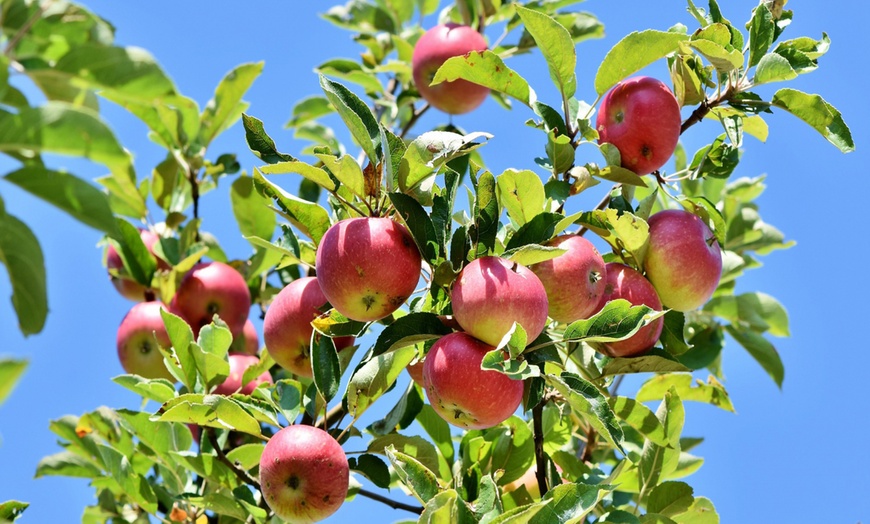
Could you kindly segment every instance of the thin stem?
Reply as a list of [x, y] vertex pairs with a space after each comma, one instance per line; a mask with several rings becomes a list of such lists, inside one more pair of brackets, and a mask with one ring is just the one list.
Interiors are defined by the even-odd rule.
[[[596, 206], [594, 209], [597, 210], [603, 210], [609, 205], [612, 191], [617, 187], [615, 185], [602, 199]], [[588, 229], [584, 226], [580, 226], [576, 234], [579, 236], [584, 236]]]
[[403, 503], [364, 489], [359, 489], [357, 493], [362, 496], [382, 503], [394, 509], [401, 509], [418, 515], [423, 513], [424, 508], [420, 506], [416, 506]]
[[217, 455], [218, 460], [227, 466], [243, 483], [248, 484], [256, 488], [256, 490], [260, 490], [260, 485], [258, 481], [252, 477], [245, 471], [238, 467], [238, 465], [230, 461], [226, 456], [218, 442], [216, 434], [213, 428], [205, 427], [204, 430], [210, 443]]
[[4, 55], [11, 58], [11, 53], [14, 48], [24, 36], [41, 17], [49, 6], [48, 1], [39, 6], [37, 10], [32, 17], [28, 19], [10, 39], [4, 51]]
[[314, 426], [325, 430], [330, 427], [343, 417], [345, 416], [346, 412], [340, 403], [332, 408], [326, 413], [324, 418], [317, 421]]
[[412, 116], [402, 129], [399, 134], [399, 138], [404, 138], [410, 130], [416, 123], [419, 119], [431, 106], [428, 103], [423, 105], [420, 109], [413, 112]]
[[361, 216], [372, 216], [373, 212], [367, 202], [363, 201], [363, 202], [368, 208], [370, 212], [367, 214], [339, 195], [337, 191], [331, 191], [332, 195], [344, 204], [357, 213]]
[[543, 445], [544, 444], [543, 425], [542, 418], [545, 401], [543, 400], [532, 408], [533, 422], [533, 431], [534, 447], [536, 463], [536, 477], [541, 497], [548, 491], [546, 472], [546, 458]]

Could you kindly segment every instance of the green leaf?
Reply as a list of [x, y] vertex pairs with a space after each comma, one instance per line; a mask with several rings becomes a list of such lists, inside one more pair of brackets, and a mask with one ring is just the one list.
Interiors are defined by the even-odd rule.
[[755, 71], [754, 82], [757, 85], [767, 83], [792, 80], [799, 75], [792, 67], [788, 60], [780, 54], [774, 53], [768, 53], [762, 57]]
[[693, 48], [706, 58], [714, 67], [717, 71], [726, 72], [732, 71], [743, 66], [744, 57], [742, 52], [738, 49], [729, 49], [721, 44], [707, 39], [693, 39], [688, 42], [688, 46]]
[[381, 419], [374, 422], [365, 429], [375, 435], [383, 435], [401, 429], [407, 428], [414, 420], [422, 408], [424, 404], [421, 394], [414, 381], [410, 381], [403, 395], [394, 407]]
[[372, 454], [365, 453], [355, 457], [349, 457], [349, 468], [362, 474], [378, 487], [388, 489], [390, 482], [390, 472], [388, 466], [379, 458]]
[[84, 478], [96, 478], [102, 476], [102, 471], [89, 460], [70, 451], [64, 451], [48, 456], [41, 459], [37, 466], [35, 474], [36, 478], [47, 476], [60, 476]]
[[430, 499], [426, 499], [424, 509], [417, 522], [420, 524], [439, 524], [443, 523], [458, 524], [476, 524], [478, 521], [468, 504], [459, 495], [455, 489], [450, 489], [439, 493]]
[[652, 349], [642, 355], [633, 357], [617, 358], [610, 358], [604, 361], [604, 365], [601, 371], [601, 376], [606, 376], [637, 373], [669, 373], [691, 371], [686, 366], [674, 359], [669, 355], [656, 349]]
[[380, 148], [380, 130], [377, 121], [368, 106], [352, 92], [342, 85], [328, 79], [320, 74], [320, 85], [327, 97], [342, 119], [354, 138], [373, 164], [377, 164], [381, 158], [379, 154]]
[[669, 446], [661, 446], [648, 440], [644, 443], [637, 471], [641, 498], [648, 495], [653, 488], [658, 485], [660, 480], [671, 474], [679, 466], [680, 446], [680, 437], [683, 427], [685, 416], [684, 409], [680, 397], [673, 388], [666, 393], [655, 415], [663, 425]]
[[481, 52], [473, 51], [465, 55], [453, 57], [445, 61], [437, 71], [431, 85], [463, 79], [486, 87], [490, 89], [512, 97], [530, 107], [536, 101], [536, 96], [526, 80], [515, 71], [508, 67], [498, 55], [488, 50]]
[[253, 154], [265, 162], [272, 164], [285, 161], [287, 162], [297, 160], [290, 155], [279, 152], [273, 140], [265, 131], [262, 121], [254, 117], [242, 113], [243, 125], [245, 129], [245, 137], [249, 148]]
[[651, 492], [647, 502], [647, 511], [650, 513], [655, 513], [664, 515], [668, 517], [673, 517], [687, 511], [691, 506], [694, 501], [693, 488], [684, 482], [673, 481], [669, 481], [656, 486]]
[[181, 395], [162, 405], [153, 419], [158, 421], [189, 423], [221, 429], [232, 429], [260, 437], [260, 424], [254, 416], [230, 397], [219, 395], [205, 395], [188, 393]]
[[6, 175], [5, 179], [32, 194], [50, 203], [81, 222], [116, 238], [118, 234], [116, 223], [106, 194], [79, 178], [68, 173], [46, 169], [45, 167], [33, 165], [24, 167]]
[[640, 524], [640, 520], [634, 514], [621, 510], [613, 510], [601, 516], [594, 524]]
[[653, 62], [677, 50], [681, 42], [688, 40], [688, 35], [670, 32], [664, 32], [650, 29], [640, 32], [632, 32], [617, 43], [606, 55], [597, 72], [594, 84], [597, 94], [602, 95], [619, 82]]
[[672, 389], [685, 401], [694, 401], [707, 403], [730, 412], [735, 412], [734, 408], [726, 390], [713, 376], [708, 377], [707, 384], [698, 379], [693, 379], [692, 375], [683, 373], [654, 376], [643, 384], [636, 394], [636, 401], [645, 402], [663, 398], [665, 394]]
[[444, 131], [429, 131], [420, 135], [409, 144], [402, 157], [398, 172], [399, 189], [406, 193], [425, 183], [429, 179], [446, 163], [461, 156], [466, 155], [483, 145], [486, 142], [476, 142], [478, 138], [489, 139], [493, 136], [486, 133], [473, 133], [465, 135]]
[[25, 510], [29, 507], [29, 503], [12, 500], [0, 503], [0, 522], [13, 522], [19, 518]]
[[230, 197], [233, 213], [243, 236], [250, 236], [257, 237], [267, 240], [271, 240], [276, 226], [276, 216], [268, 207], [268, 201], [255, 191], [253, 178], [246, 176], [241, 176], [236, 179], [231, 186]]
[[609, 342], [623, 340], [635, 334], [638, 330], [664, 315], [664, 312], [657, 312], [644, 305], [634, 306], [625, 299], [610, 300], [598, 313], [588, 319], [584, 319], [573, 322], [566, 329], [563, 335], [563, 341]]
[[572, 373], [564, 372], [559, 377], [552, 375], [545, 375], [546, 382], [563, 396], [577, 414], [583, 418], [603, 436], [611, 445], [624, 452], [622, 447], [624, 436], [623, 432], [618, 423], [616, 416], [608, 404], [607, 400], [595, 386]]
[[545, 494], [542, 501], [552, 501], [528, 522], [532, 524], [540, 524], [576, 522], [583, 522], [583, 518], [594, 510], [600, 501], [613, 490], [613, 486], [600, 484], [596, 485], [578, 483], [562, 484], [553, 488]]
[[428, 312], [414, 312], [399, 318], [385, 328], [380, 334], [372, 350], [372, 356], [377, 356], [401, 348], [414, 345], [418, 343], [437, 338], [450, 333], [451, 329], [444, 324], [438, 315]]
[[18, 318], [19, 328], [25, 336], [38, 333], [43, 329], [48, 311], [45, 268], [43, 254], [37, 239], [28, 226], [14, 216], [6, 213], [0, 199], [0, 264], [5, 266], [12, 288], [12, 303]]
[[544, 185], [537, 174], [529, 170], [518, 171], [513, 169], [508, 169], [496, 178], [498, 202], [507, 210], [509, 216], [518, 226], [522, 226], [537, 215], [544, 211], [545, 195]]
[[610, 208], [605, 210], [598, 210], [582, 213], [576, 221], [594, 232], [611, 245], [618, 252], [626, 251], [638, 266], [642, 265], [648, 247], [649, 233], [648, 223], [629, 212], [619, 213], [618, 209]]
[[661, 343], [669, 355], [678, 356], [690, 350], [690, 346], [686, 343], [684, 338], [685, 324], [685, 317], [683, 313], [677, 311], [671, 310], [666, 312], [664, 319], [663, 329], [660, 338]]
[[265, 446], [264, 444], [244, 444], [228, 451], [227, 456], [230, 462], [238, 465], [245, 470], [250, 470], [259, 465], [260, 459]]
[[743, 347], [747, 350], [750, 354], [764, 369], [777, 385], [781, 389], [784, 378], [784, 366], [780, 357], [775, 347], [766, 339], [761, 335], [752, 331], [741, 329], [732, 325], [728, 325], [725, 330]]
[[320, 96], [310, 96], [299, 101], [293, 108], [290, 120], [287, 122], [286, 127], [296, 127], [304, 123], [334, 112], [335, 111], [327, 98]]
[[0, 406], [5, 401], [23, 374], [28, 364], [28, 360], [7, 358], [0, 358]]
[[186, 321], [164, 309], [161, 309], [161, 315], [173, 349], [171, 354], [172, 358], [168, 358], [164, 354], [164, 360], [169, 370], [191, 391], [196, 383], [197, 371], [196, 364], [190, 349], [193, 341], [193, 333]]
[[391, 446], [385, 449], [385, 453], [399, 478], [418, 500], [425, 503], [437, 495], [440, 489], [435, 474], [416, 459], [404, 453], [396, 451], [395, 447]]
[[441, 250], [435, 243], [436, 234], [434, 225], [429, 215], [416, 199], [406, 194], [394, 192], [388, 195], [397, 212], [407, 226], [424, 259], [429, 263], [433, 263]]
[[262, 71], [264, 62], [240, 64], [224, 76], [216, 88], [214, 96], [207, 104], [202, 113], [199, 135], [199, 141], [203, 147], [208, 146], [214, 138], [227, 129], [239, 119], [248, 105], [242, 101], [242, 98]]
[[337, 351], [333, 340], [329, 337], [313, 335], [312, 339], [311, 356], [311, 363], [314, 382], [318, 391], [327, 403], [337, 394], [339, 388], [341, 377], [341, 369]]
[[608, 401], [611, 408], [617, 416], [652, 442], [661, 446], [668, 446], [668, 441], [661, 423], [652, 411], [638, 400], [627, 397], [611, 397]]
[[429, 404], [424, 404], [417, 415], [416, 420], [428, 435], [436, 446], [439, 452], [445, 459], [448, 465], [452, 464], [454, 459], [455, 451], [449, 424], [439, 415], [434, 410]]
[[719, 524], [720, 520], [713, 504], [709, 499], [703, 497], [699, 497], [694, 499], [692, 504], [687, 511], [681, 514], [674, 516], [673, 520], [679, 524]]
[[136, 100], [150, 101], [161, 97], [175, 95], [175, 86], [151, 55], [144, 49], [133, 47], [122, 48], [89, 43], [73, 46], [54, 66], [54, 71], [67, 74], [75, 78], [77, 82], [85, 82], [94, 88], [110, 90], [115, 95]]
[[165, 379], [147, 379], [140, 376], [127, 374], [114, 377], [112, 381], [130, 390], [146, 399], [155, 401], [162, 404], [175, 397], [176, 393], [175, 389], [170, 381]]
[[157, 266], [156, 260], [142, 240], [140, 230], [125, 220], [118, 218], [116, 222], [120, 240], [117, 251], [123, 262], [125, 267], [130, 273], [134, 280], [149, 288]]
[[505, 512], [494, 519], [488, 524], [529, 524], [535, 516], [542, 512], [551, 502], [548, 500], [517, 507]]
[[774, 297], [760, 292], [746, 293], [737, 296], [731, 295], [725, 295], [714, 297], [704, 306], [704, 310], [712, 313], [736, 325], [744, 325], [758, 332], [768, 332], [772, 335], [780, 337], [786, 337], [790, 335], [788, 317], [786, 310]]
[[348, 385], [346, 399], [347, 408], [350, 415], [357, 418], [378, 398], [390, 388], [404, 368], [416, 357], [416, 348], [409, 346], [402, 346], [375, 356], [360, 366], [353, 374]]
[[526, 266], [553, 259], [567, 252], [565, 249], [556, 247], [544, 246], [537, 244], [527, 244], [520, 247], [505, 251], [501, 256], [507, 260]]
[[552, 18], [544, 13], [516, 5], [516, 12], [522, 20], [526, 30], [531, 34], [547, 63], [551, 78], [559, 90], [564, 100], [571, 98], [576, 91], [576, 49], [571, 35], [568, 30]]
[[749, 23], [749, 48], [750, 54], [749, 61], [747, 68], [757, 65], [774, 41], [776, 26], [769, 8], [765, 5], [761, 4], [753, 9], [753, 15]]
[[494, 176], [487, 170], [480, 176], [477, 186], [477, 192], [474, 205], [474, 222], [469, 229], [468, 236], [475, 248], [475, 258], [484, 256], [494, 251], [496, 241], [496, 237], [499, 227], [500, 210], [496, 196], [496, 182]]
[[333, 191], [337, 189], [337, 186], [327, 172], [321, 168], [313, 166], [303, 161], [293, 160], [295, 161], [279, 161], [272, 164], [259, 168], [260, 172], [265, 175], [292, 174], [298, 174], [322, 187], [328, 191]]
[[287, 219], [303, 233], [307, 235], [317, 244], [331, 224], [328, 212], [317, 204], [304, 200], [289, 193], [265, 178], [259, 170], [255, 168], [253, 177], [256, 188], [265, 196], [274, 200]]
[[773, 106], [786, 110], [801, 119], [820, 133], [832, 144], [845, 153], [853, 151], [855, 147], [850, 131], [839, 111], [818, 95], [804, 93], [795, 89], [783, 88], [775, 93], [771, 102]]

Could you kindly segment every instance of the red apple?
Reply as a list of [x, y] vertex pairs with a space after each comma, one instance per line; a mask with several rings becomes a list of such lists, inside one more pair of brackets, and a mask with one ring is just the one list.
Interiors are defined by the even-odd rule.
[[665, 210], [655, 214], [648, 219], [649, 229], [649, 247], [643, 264], [647, 277], [655, 288], [664, 305], [669, 308], [684, 312], [699, 308], [708, 301], [718, 286], [722, 271], [722, 258], [720, 248], [712, 231], [700, 217], [683, 210]]
[[161, 303], [152, 301], [138, 303], [131, 308], [122, 321], [117, 332], [117, 351], [120, 362], [126, 373], [138, 375], [149, 379], [164, 378], [176, 382], [174, 378], [165, 366], [162, 354], [158, 347], [170, 348], [171, 344], [160, 313], [166, 306]]
[[606, 94], [602, 100], [596, 120], [596, 126], [599, 133], [599, 143], [611, 143], [620, 151], [622, 167], [629, 169], [640, 175], [648, 174], [662, 167], [674, 152], [680, 135], [681, 123], [680, 106], [670, 89], [660, 81], [654, 78], [641, 76], [628, 79], [619, 83]]
[[261, 456], [259, 470], [261, 489], [266, 503], [279, 518], [292, 523], [313, 523], [324, 519], [336, 512], [345, 500], [349, 485], [349, 465], [343, 450], [334, 438], [321, 429], [305, 425], [291, 425], [280, 430], [268, 440]]
[[[633, 305], [645, 305], [657, 311], [662, 310], [662, 304], [652, 284], [638, 272], [632, 268], [618, 263], [607, 263], [605, 271], [605, 288], [597, 310], [601, 309], [609, 301], [621, 298], [626, 300]], [[612, 356], [623, 357], [638, 355], [653, 347], [661, 334], [663, 327], [663, 318], [659, 317], [650, 324], [641, 328], [638, 332], [626, 339], [605, 344]]]
[[316, 252], [316, 265], [318, 281], [325, 297], [334, 308], [348, 318], [363, 322], [379, 320], [389, 315], [400, 307], [414, 291], [420, 278], [421, 266], [420, 252], [406, 227], [388, 218], [361, 217], [342, 220], [330, 227], [322, 238]]
[[604, 289], [605, 265], [604, 260], [592, 243], [583, 237], [575, 235], [562, 235], [551, 240], [547, 245], [566, 249], [566, 252], [556, 258], [535, 264], [529, 267], [540, 279], [547, 293], [549, 316], [556, 321], [568, 323], [591, 316], [596, 310]]
[[[132, 279], [126, 272], [120, 255], [113, 245], [109, 244], [106, 251], [106, 263], [107, 269], [112, 270], [115, 274], [110, 273], [109, 277], [114, 286], [122, 296], [131, 300], [140, 302], [146, 300], [146, 287]], [[159, 240], [159, 236], [151, 231], [144, 229], [140, 229], [140, 236], [144, 244], [153, 255], [153, 247]], [[158, 265], [158, 269], [167, 270], [171, 267], [163, 260], [155, 257]]]
[[264, 383], [273, 384], [272, 378], [268, 371], [264, 371], [262, 374], [243, 386], [242, 383], [243, 375], [248, 368], [259, 363], [259, 358], [253, 355], [239, 354], [228, 354], [230, 373], [223, 383], [217, 386], [213, 392], [214, 394], [223, 395], [230, 395], [236, 393], [240, 393], [246, 395], [250, 395], [259, 384]]
[[423, 385], [432, 408], [448, 423], [466, 429], [485, 429], [499, 424], [511, 416], [521, 403], [523, 395], [523, 381], [514, 380], [497, 371], [480, 369], [483, 356], [494, 348], [463, 332], [456, 332], [442, 337], [432, 346], [423, 363]]
[[[269, 353], [279, 366], [295, 374], [311, 378], [310, 348], [313, 329], [311, 322], [321, 313], [321, 309], [327, 302], [316, 277], [306, 277], [295, 280], [283, 288], [274, 298], [266, 313], [264, 320], [264, 340]], [[350, 346], [354, 343], [354, 337], [337, 337], [334, 340], [337, 351]]]
[[245, 323], [242, 333], [234, 338], [229, 350], [230, 353], [238, 353], [252, 355], [257, 355], [259, 351], [259, 338], [254, 324], [248, 319]]
[[489, 93], [489, 88], [461, 79], [432, 86], [430, 84], [441, 65], [450, 58], [467, 54], [472, 51], [482, 52], [487, 49], [487, 44], [483, 36], [471, 27], [452, 23], [434, 26], [420, 37], [415, 46], [412, 58], [412, 71], [415, 84], [421, 96], [433, 106], [449, 114], [460, 114], [470, 112], [483, 103]]
[[226, 323], [234, 337], [242, 333], [250, 311], [251, 299], [246, 281], [240, 273], [230, 266], [221, 262], [199, 263], [186, 274], [179, 286], [173, 301], [173, 309], [191, 326], [196, 336], [202, 327], [212, 322], [215, 313]]
[[499, 257], [490, 256], [476, 259], [463, 268], [453, 286], [451, 296], [454, 318], [467, 333], [490, 345], [497, 346], [516, 321], [525, 329], [529, 343], [539, 336], [546, 324], [548, 307], [546, 290], [537, 276], [526, 267]]
[[423, 374], [424, 360], [418, 360], [417, 362], [408, 365], [406, 369], [414, 382], [423, 387]]

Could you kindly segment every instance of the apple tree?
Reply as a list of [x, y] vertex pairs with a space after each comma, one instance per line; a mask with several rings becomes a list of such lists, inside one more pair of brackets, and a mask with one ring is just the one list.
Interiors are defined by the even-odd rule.
[[[736, 175], [745, 136], [768, 137], [765, 113], [784, 110], [809, 125], [844, 153], [855, 148], [842, 115], [819, 95], [784, 87], [765, 95], [764, 84], [787, 81], [816, 69], [831, 42], [785, 35], [793, 14], [779, 1], [763, 1], [738, 24], [727, 19], [715, 0], [704, 9], [688, 2], [698, 26], [632, 32], [606, 53], [593, 79], [576, 77], [577, 46], [604, 33], [597, 17], [574, 9], [575, 1], [547, 2], [354, 0], [326, 11], [324, 19], [349, 31], [363, 50], [357, 59], [338, 58], [319, 65], [310, 96], [295, 104], [288, 127], [307, 145], [296, 151], [276, 142], [242, 99], [263, 66], [244, 63], [226, 75], [204, 107], [181, 94], [147, 53], [111, 46], [111, 27], [87, 12], [85, 27], [59, 26], [76, 46], [41, 48], [40, 26], [57, 22], [51, 9], [79, 9], [64, 1], [45, 8], [23, 0], [4, 3], [4, 28], [18, 68], [51, 81], [47, 107], [14, 106], [0, 116], [16, 133], [40, 138], [9, 152], [23, 167], [6, 178], [106, 233], [107, 265], [117, 284], [134, 284], [142, 300], [122, 323], [118, 352], [127, 373], [113, 380], [144, 398], [140, 410], [103, 408], [50, 422], [65, 449], [39, 463], [36, 474], [89, 478], [98, 503], [85, 509], [83, 522], [266, 522], [323, 520], [357, 495], [383, 502], [419, 522], [542, 523], [718, 523], [714, 504], [684, 480], [700, 467], [696, 437], [683, 435], [685, 400], [733, 411], [720, 371], [726, 336], [749, 353], [779, 386], [785, 371], [772, 340], [790, 331], [784, 306], [764, 292], [735, 293], [737, 280], [767, 253], [791, 246], [779, 230], [762, 220], [756, 200], [765, 188], [763, 179]], [[488, 94], [506, 109], [501, 122], [541, 131], [527, 163], [495, 174], [487, 168], [486, 145], [494, 126], [418, 128], [425, 112], [472, 113]], [[119, 104], [145, 123], [166, 157], [147, 177], [137, 177], [127, 154], [93, 111], [98, 100]], [[235, 260], [224, 252], [199, 211], [199, 201], [221, 183], [230, 185], [230, 208], [252, 254]], [[90, 157], [110, 170], [100, 189], [37, 161], [42, 150]], [[212, 139], [240, 119], [256, 165], [248, 176], [234, 155], [209, 152]], [[542, 58], [558, 97], [544, 101], [509, 61], [526, 52]], [[679, 139], [705, 118], [720, 122], [721, 131], [695, 152], [685, 151]], [[93, 129], [102, 140], [100, 149], [66, 144], [64, 126]], [[263, 349], [245, 325], [252, 307], [264, 315]], [[637, 392], [622, 389], [626, 374], [645, 377]], [[577, 204], [581, 192], [601, 200], [592, 210]], [[580, 87], [591, 84], [597, 100], [579, 100]], [[639, 74], [649, 66], [668, 82]]]

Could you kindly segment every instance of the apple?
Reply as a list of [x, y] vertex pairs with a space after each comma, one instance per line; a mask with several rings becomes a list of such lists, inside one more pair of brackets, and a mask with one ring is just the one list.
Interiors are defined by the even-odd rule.
[[406, 369], [414, 382], [423, 387], [423, 369], [425, 361], [423, 360], [418, 360], [412, 364], [409, 364]]
[[528, 266], [541, 281], [546, 291], [548, 302], [548, 313], [551, 318], [559, 322], [568, 323], [591, 316], [597, 309], [605, 283], [605, 263], [598, 251], [589, 240], [577, 235], [562, 235], [551, 240], [547, 245], [564, 249], [567, 251], [556, 258]]
[[223, 395], [230, 395], [236, 393], [240, 393], [244, 395], [250, 395], [259, 384], [264, 383], [273, 384], [272, 378], [268, 371], [265, 371], [259, 376], [244, 385], [242, 383], [243, 375], [248, 368], [259, 363], [259, 358], [253, 355], [239, 354], [228, 354], [230, 372], [225, 381], [216, 387], [212, 394]]
[[270, 438], [263, 450], [260, 461], [259, 472], [261, 489], [266, 503], [279, 518], [291, 523], [312, 523], [322, 520], [335, 513], [345, 500], [349, 485], [349, 465], [343, 450], [334, 438], [321, 429], [305, 425], [291, 425], [282, 429]]
[[629, 169], [640, 175], [646, 175], [662, 167], [674, 152], [680, 135], [681, 123], [680, 106], [670, 89], [662, 82], [654, 78], [642, 76], [628, 79], [619, 83], [608, 92], [602, 100], [596, 120], [596, 127], [599, 133], [599, 143], [611, 143], [620, 151], [622, 167]]
[[243, 276], [231, 266], [221, 262], [198, 263], [185, 275], [175, 294], [172, 308], [191, 326], [196, 336], [202, 327], [212, 322], [216, 314], [225, 322], [235, 338], [242, 333], [250, 311], [251, 299], [247, 284]]
[[[662, 311], [662, 304], [653, 286], [642, 274], [630, 267], [619, 263], [607, 263], [605, 270], [605, 287], [597, 311], [603, 308], [606, 303], [612, 300], [622, 298], [634, 305], [645, 305], [657, 311]], [[620, 357], [634, 356], [644, 352], [653, 347], [658, 340], [663, 328], [663, 318], [659, 317], [650, 324], [641, 328], [638, 332], [624, 340], [604, 344], [609, 351], [611, 356]]]
[[524, 327], [529, 343], [539, 336], [547, 323], [548, 306], [546, 290], [538, 277], [527, 267], [500, 257], [488, 256], [473, 260], [463, 268], [453, 285], [451, 296], [454, 318], [467, 333], [492, 346], [497, 346], [515, 322]]
[[480, 369], [483, 356], [495, 348], [463, 332], [455, 332], [439, 338], [428, 353], [423, 363], [423, 384], [430, 406], [448, 423], [464, 429], [485, 429], [499, 424], [510, 417], [520, 405], [523, 395], [523, 381], [512, 379], [498, 371]]
[[251, 320], [247, 319], [241, 334], [233, 338], [233, 341], [229, 349], [229, 353], [236, 353], [252, 355], [257, 355], [259, 351], [259, 338], [255, 327]]
[[487, 49], [487, 43], [483, 36], [472, 27], [451, 23], [435, 26], [422, 35], [416, 43], [412, 57], [412, 71], [415, 84], [421, 96], [431, 105], [449, 114], [463, 114], [473, 110], [483, 103], [489, 93], [489, 89], [481, 85], [460, 79], [450, 82], [443, 82], [434, 86], [429, 86], [437, 71], [445, 61], [452, 57], [464, 55], [472, 51], [482, 52]]
[[[140, 302], [146, 300], [146, 292], [148, 288], [134, 280], [127, 274], [120, 255], [113, 245], [109, 244], [106, 250], [106, 266], [109, 271], [110, 280], [118, 292], [127, 299]], [[153, 254], [153, 247], [159, 240], [159, 236], [153, 232], [145, 229], [140, 229], [140, 236], [147, 249]], [[158, 269], [165, 270], [170, 269], [170, 266], [162, 259], [155, 257], [158, 265]]]
[[[275, 297], [266, 312], [264, 320], [264, 340], [269, 353], [279, 366], [295, 374], [307, 377], [312, 377], [310, 357], [313, 328], [310, 322], [320, 315], [327, 302], [316, 277], [305, 277], [293, 281], [282, 289]], [[350, 346], [354, 343], [354, 337], [335, 337], [334, 341], [337, 351]]]
[[706, 223], [698, 216], [683, 210], [666, 210], [653, 214], [648, 221], [649, 227], [649, 247], [643, 264], [646, 275], [655, 288], [665, 307], [684, 312], [699, 308], [708, 301], [718, 286], [722, 271], [722, 257], [719, 245], [713, 233]]
[[155, 301], [138, 303], [132, 307], [122, 320], [117, 332], [117, 352], [121, 365], [126, 373], [138, 375], [150, 379], [164, 378], [173, 382], [177, 381], [166, 367], [159, 347], [170, 348], [171, 344], [160, 311], [166, 309], [164, 304]]
[[340, 221], [329, 228], [322, 238], [316, 252], [317, 278], [324, 296], [335, 309], [348, 318], [364, 322], [379, 320], [389, 315], [400, 307], [414, 291], [420, 278], [422, 262], [420, 252], [406, 227], [389, 218], [359, 217]]

